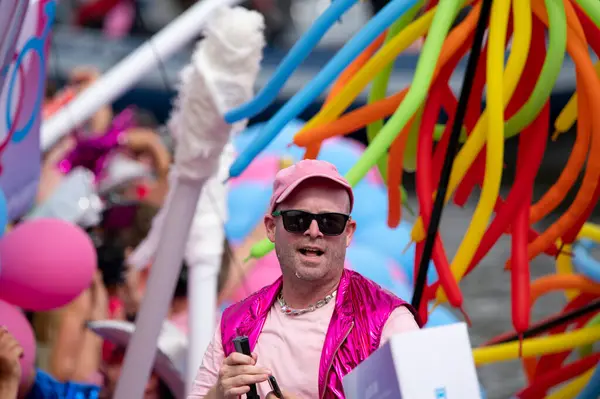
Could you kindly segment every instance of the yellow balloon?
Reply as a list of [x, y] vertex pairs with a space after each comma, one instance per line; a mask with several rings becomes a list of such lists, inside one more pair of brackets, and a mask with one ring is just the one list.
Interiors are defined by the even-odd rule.
[[[485, 172], [481, 195], [470, 224], [451, 264], [451, 269], [456, 282], [462, 279], [476, 251], [491, 218], [500, 189], [503, 169], [504, 141], [504, 109], [508, 104], [515, 90], [525, 66], [531, 41], [532, 21], [530, 4], [528, 0], [513, 0], [514, 35], [512, 50], [505, 70], [504, 63], [507, 29], [511, 7], [511, 0], [498, 0], [493, 3], [490, 20], [489, 41], [487, 56], [487, 79], [487, 108], [477, 125], [487, 144]], [[438, 302], [445, 302], [447, 298], [443, 288], [438, 288], [436, 298]], [[472, 136], [476, 136], [477, 126]], [[467, 140], [468, 146], [471, 136]]]
[[579, 393], [586, 387], [592, 377], [595, 370], [595, 367], [588, 371], [571, 381], [569, 383], [547, 396], [546, 395], [546, 399], [572, 399], [576, 398]]
[[339, 94], [323, 107], [320, 112], [304, 125], [302, 129], [296, 134], [298, 135], [305, 131], [325, 124], [333, 121], [347, 109], [362, 91], [375, 77], [379, 72], [396, 59], [399, 54], [405, 50], [420, 37], [424, 35], [427, 31], [432, 22], [437, 7], [434, 7], [410, 24], [379, 50], [344, 87]]
[[[534, 357], [561, 352], [600, 341], [600, 326], [579, 329], [570, 332], [547, 336], [525, 339], [522, 343], [522, 357]], [[519, 348], [520, 342], [513, 342], [478, 348], [473, 350], [475, 365], [480, 366], [498, 362], [514, 360], [519, 358]]]
[[578, 235], [578, 238], [583, 238], [591, 240], [595, 242], [599, 242], [600, 244], [600, 226], [590, 223], [585, 223], [582, 228]]
[[[558, 255], [556, 261], [556, 268], [558, 274], [573, 274], [573, 267], [571, 259], [571, 245], [566, 244], [562, 247], [562, 251]], [[576, 290], [565, 290], [565, 296], [569, 301], [574, 299], [580, 292]], [[561, 248], [562, 242], [559, 240], [556, 247]]]

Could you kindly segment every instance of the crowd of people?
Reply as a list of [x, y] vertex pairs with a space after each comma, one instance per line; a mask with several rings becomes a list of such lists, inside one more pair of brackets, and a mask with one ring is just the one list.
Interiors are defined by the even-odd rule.
[[[20, 347], [6, 329], [0, 329], [0, 398], [15, 398], [17, 389], [20, 397], [33, 398], [61, 398], [69, 392], [81, 392], [87, 399], [96, 396], [110, 398], [115, 387], [126, 344], [113, 337], [111, 331], [122, 329], [133, 331], [136, 314], [145, 293], [144, 289], [152, 264], [140, 270], [127, 264], [127, 257], [146, 237], [168, 191], [168, 173], [173, 155], [169, 143], [158, 132], [159, 126], [152, 116], [143, 110], [131, 108], [135, 115], [135, 124], [122, 133], [123, 140], [116, 152], [148, 167], [152, 173], [148, 176], [131, 180], [110, 190], [110, 198], [97, 225], [85, 228], [97, 250], [98, 270], [91, 286], [66, 306], [46, 312], [27, 312], [37, 343], [36, 370], [24, 371], [19, 368]], [[72, 134], [59, 141], [44, 157], [36, 202], [39, 206], [49, 199], [65, 178], [65, 174], [58, 166], [78, 145], [78, 135]], [[247, 242], [233, 248], [225, 241], [218, 286], [220, 303], [241, 283], [244, 273], [253, 265], [251, 260], [234, 273], [230, 273], [234, 259], [248, 253], [250, 246], [264, 237], [264, 227], [258, 226]], [[166, 339], [186, 345], [188, 301], [188, 269], [184, 262], [171, 303]], [[58, 88], [52, 82], [48, 82], [45, 110], [49, 110], [68, 93], [77, 94], [96, 81], [100, 74], [92, 68], [85, 67], [74, 70], [66, 86]], [[185, 373], [181, 373], [174, 389], [158, 371], [148, 383], [147, 398], [181, 397], [171, 391], [181, 389]], [[88, 135], [101, 135], [111, 128], [115, 115], [108, 105], [95, 113], [81, 130]], [[162, 354], [169, 358], [177, 355], [171, 347]], [[113, 322], [107, 332], [103, 323]], [[28, 375], [28, 380], [20, 381], [22, 375]]]

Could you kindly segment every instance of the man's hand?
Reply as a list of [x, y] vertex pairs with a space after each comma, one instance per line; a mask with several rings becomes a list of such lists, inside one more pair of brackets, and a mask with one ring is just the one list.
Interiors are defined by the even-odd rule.
[[217, 384], [217, 391], [220, 397], [226, 399], [233, 399], [250, 391], [249, 385], [267, 381], [268, 377], [272, 371], [256, 366], [257, 355], [253, 353], [251, 357], [245, 355], [240, 353], [234, 352], [225, 359], [219, 373], [219, 378]]
[[0, 326], [0, 384], [15, 384], [18, 386], [21, 376], [21, 369], [19, 361], [23, 354], [23, 349], [19, 343], [8, 331], [5, 327]]

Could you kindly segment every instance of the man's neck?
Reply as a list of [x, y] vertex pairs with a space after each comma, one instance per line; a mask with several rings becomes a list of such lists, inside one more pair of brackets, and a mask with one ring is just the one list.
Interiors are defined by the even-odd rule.
[[341, 276], [337, 278], [321, 283], [310, 281], [303, 281], [294, 276], [283, 280], [282, 295], [287, 305], [294, 309], [303, 309], [315, 304], [315, 303], [329, 295], [336, 290], [339, 284]]

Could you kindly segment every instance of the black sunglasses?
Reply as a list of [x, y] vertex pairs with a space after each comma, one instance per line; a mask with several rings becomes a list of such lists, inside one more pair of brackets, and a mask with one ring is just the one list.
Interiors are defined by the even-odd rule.
[[316, 220], [321, 233], [327, 236], [337, 236], [343, 233], [350, 216], [346, 214], [332, 212], [316, 214], [298, 210], [285, 210], [281, 211], [276, 211], [271, 214], [275, 217], [281, 216], [285, 230], [292, 233], [303, 233], [308, 230], [313, 220]]

